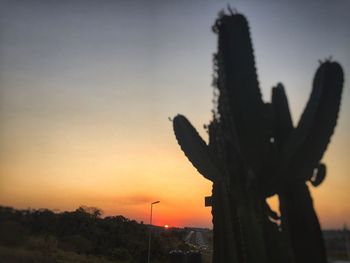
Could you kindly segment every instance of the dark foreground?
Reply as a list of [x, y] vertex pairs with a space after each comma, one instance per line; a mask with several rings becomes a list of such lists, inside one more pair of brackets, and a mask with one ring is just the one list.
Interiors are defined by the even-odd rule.
[[[149, 231], [149, 226], [121, 216], [108, 217], [102, 218], [101, 210], [90, 207], [81, 207], [72, 212], [55, 213], [47, 209], [31, 210], [18, 210], [8, 207], [0, 207], [0, 263], [77, 263], [139, 263], [147, 262], [147, 255]], [[202, 263], [210, 263], [212, 253], [212, 231], [207, 229], [183, 228], [164, 229], [160, 227], [153, 227], [151, 258], [153, 263], [170, 262], [169, 253], [173, 251], [183, 251], [184, 253], [195, 250], [201, 252]], [[350, 232], [345, 228], [341, 230], [331, 230], [323, 231], [329, 262], [344, 261], [350, 260]]]

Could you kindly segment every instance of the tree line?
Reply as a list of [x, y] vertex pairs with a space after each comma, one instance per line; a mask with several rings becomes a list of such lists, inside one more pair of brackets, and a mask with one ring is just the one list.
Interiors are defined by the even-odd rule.
[[[71, 212], [64, 212], [56, 213], [48, 209], [32, 209], [20, 210], [9, 207], [0, 207], [0, 246], [5, 247], [31, 249], [42, 251], [47, 254], [54, 254], [57, 250], [73, 252], [79, 254], [98, 256], [116, 262], [131, 262], [140, 263], [147, 262], [147, 255], [149, 231], [149, 226], [137, 222], [120, 215], [116, 216], [112, 216], [102, 217], [102, 212], [99, 208], [93, 207], [82, 206]], [[155, 262], [166, 262], [170, 250], [177, 249], [186, 249], [186, 245], [183, 241], [184, 232], [177, 229], [170, 229], [168, 230], [158, 230], [152, 237], [151, 255]]]

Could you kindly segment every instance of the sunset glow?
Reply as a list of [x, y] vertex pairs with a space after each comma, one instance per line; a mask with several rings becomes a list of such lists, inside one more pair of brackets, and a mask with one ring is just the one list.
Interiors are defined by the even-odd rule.
[[[100, 207], [106, 215], [122, 215], [148, 224], [150, 216], [150, 204], [155, 200], [162, 200], [153, 209], [153, 224], [167, 228], [181, 226], [212, 227], [211, 207], [204, 207], [204, 196], [211, 196], [211, 182], [202, 177], [185, 157], [176, 141], [169, 118], [179, 113], [185, 114], [194, 124], [203, 138], [208, 138], [203, 126], [211, 120], [212, 100], [212, 55], [216, 50], [216, 37], [210, 30], [218, 11], [226, 6], [226, 1], [194, 1], [197, 5], [183, 1], [156, 1], [152, 4], [135, 1], [106, 1], [106, 5], [73, 3], [57, 1], [39, 5], [35, 2], [18, 4], [7, 1], [0, 4], [0, 122], [0, 205], [22, 208], [48, 208], [57, 211], [74, 210], [81, 205]], [[319, 60], [331, 55], [344, 66], [346, 80], [350, 78], [349, 23], [348, 9], [341, 6], [330, 10], [325, 2], [318, 8], [305, 4], [305, 10], [300, 11], [297, 2], [288, 8], [281, 3], [252, 5], [242, 1], [235, 1], [236, 8], [247, 15], [251, 25], [260, 84], [264, 100], [270, 101], [271, 87], [281, 80], [285, 84], [294, 120], [296, 124], [309, 96], [313, 76]], [[344, 86], [344, 93], [338, 126], [322, 162], [327, 164], [327, 178], [319, 188], [311, 187], [316, 208], [323, 228], [340, 228], [345, 224], [350, 225], [350, 179], [349, 175], [350, 137], [350, 103], [349, 80]], [[273, 197], [269, 201], [276, 210], [279, 202]]]

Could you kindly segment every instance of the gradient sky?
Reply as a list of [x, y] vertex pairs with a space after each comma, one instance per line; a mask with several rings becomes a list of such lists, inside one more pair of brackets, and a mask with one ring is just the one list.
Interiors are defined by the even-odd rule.
[[[211, 183], [198, 174], [178, 147], [168, 117], [180, 113], [187, 115], [203, 136], [207, 137], [202, 127], [210, 120], [212, 105], [212, 55], [216, 50], [216, 37], [210, 30], [218, 12], [228, 3], [247, 16], [250, 23], [259, 79], [264, 99], [269, 102], [271, 87], [280, 81], [285, 84], [295, 124], [297, 122], [310, 93], [312, 78], [320, 60], [331, 56], [342, 64], [347, 80], [350, 75], [350, 2], [346, 0], [284, 1], [166, 1], [49, 1], [1, 0], [0, 8], [0, 204], [22, 208], [47, 208], [61, 210], [75, 210], [79, 205], [98, 206], [108, 215], [120, 214], [133, 219], [148, 221], [150, 201], [160, 200], [154, 211], [154, 223], [182, 226], [188, 225], [211, 227], [211, 209], [204, 207], [204, 196], [211, 194]], [[350, 99], [349, 82], [346, 81], [338, 127], [324, 158], [328, 168], [328, 176], [323, 185], [312, 191], [323, 228], [341, 227], [345, 223], [350, 225], [350, 180], [349, 176], [350, 135]]]

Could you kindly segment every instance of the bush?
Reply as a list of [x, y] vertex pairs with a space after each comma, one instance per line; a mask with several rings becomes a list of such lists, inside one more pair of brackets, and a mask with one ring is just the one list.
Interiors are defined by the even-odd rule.
[[0, 223], [0, 244], [7, 246], [13, 247], [14, 246], [19, 246], [23, 244], [26, 239], [27, 235], [27, 232], [23, 226], [19, 223], [11, 221], [5, 221]]
[[132, 257], [129, 252], [126, 248], [115, 248], [111, 250], [110, 249], [109, 254], [112, 259], [115, 259], [123, 261], [131, 261], [132, 259]]
[[65, 237], [63, 240], [59, 245], [62, 249], [76, 252], [81, 254], [88, 253], [93, 249], [93, 246], [91, 242], [87, 239], [79, 235], [70, 235], [72, 236]]
[[25, 248], [29, 249], [30, 250], [37, 250], [46, 253], [51, 254], [57, 251], [57, 244], [58, 244], [56, 236], [48, 235], [45, 237], [37, 237], [33, 236], [27, 239], [27, 240], [25, 243]]

